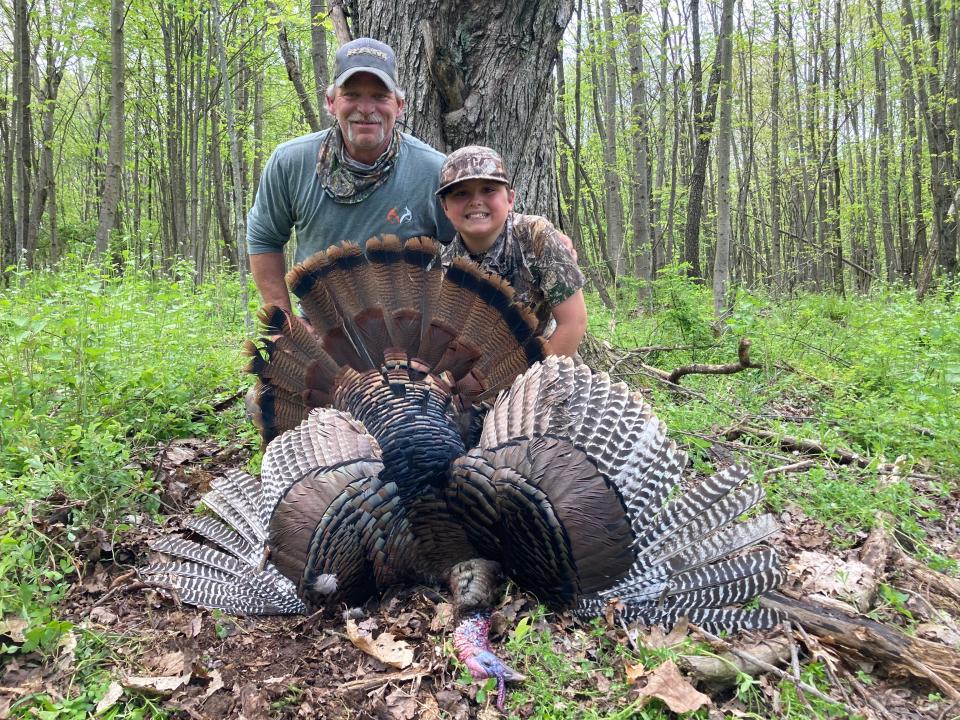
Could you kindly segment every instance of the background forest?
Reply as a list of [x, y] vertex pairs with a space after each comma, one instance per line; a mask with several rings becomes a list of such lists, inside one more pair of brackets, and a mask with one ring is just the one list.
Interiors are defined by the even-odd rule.
[[[956, 582], [960, 512], [960, 304], [956, 292], [960, 193], [960, 7], [950, 0], [732, 0], [644, 3], [637, 0], [411, 1], [407, 3], [248, 0], [0, 0], [0, 273], [0, 717], [195, 717], [262, 716], [412, 717], [396, 694], [343, 688], [383, 674], [348, 643], [314, 625], [247, 623], [177, 609], [135, 581], [149, 539], [191, 508], [212, 477], [230, 467], [259, 467], [255, 433], [243, 416], [242, 344], [259, 301], [245, 274], [244, 223], [264, 163], [275, 144], [329, 124], [322, 100], [339, 36], [371, 34], [395, 46], [409, 103], [402, 126], [445, 152], [474, 140], [497, 147], [515, 173], [520, 208], [548, 215], [573, 238], [588, 279], [590, 330], [583, 354], [645, 394], [699, 474], [735, 458], [750, 462], [784, 528], [777, 542], [794, 586], [810, 594], [808, 556], [828, 559], [850, 602], [849, 569], [878, 530], [895, 539], [888, 572], [878, 569], [869, 616], [908, 633], [960, 648], [960, 592], [943, 612], [906, 569], [908, 561]], [[519, 599], [508, 598], [507, 652], [531, 680], [511, 692], [507, 713], [517, 717], [668, 717], [664, 704], [637, 697], [636, 674], [670, 659], [719, 651], [689, 637], [672, 647], [647, 646], [621, 628], [572, 628]], [[815, 644], [805, 645], [794, 677], [734, 675], [734, 684], [692, 717], [721, 712], [757, 717], [955, 717], [960, 697], [930, 678], [890, 663], [844, 663]], [[419, 649], [427, 678], [416, 696], [416, 711], [446, 717], [487, 717], [489, 701], [453, 662]], [[727, 375], [690, 375], [666, 384], [663, 369], [733, 361], [741, 338], [749, 338], [753, 368]], [[433, 606], [418, 632], [406, 612], [377, 620], [397, 635], [424, 640]], [[183, 681], [171, 690], [131, 682], [174, 675]]]

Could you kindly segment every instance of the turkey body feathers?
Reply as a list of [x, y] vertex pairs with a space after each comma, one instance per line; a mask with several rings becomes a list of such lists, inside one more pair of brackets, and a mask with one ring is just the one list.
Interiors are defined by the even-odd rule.
[[[775, 552], [755, 546], [777, 529], [768, 514], [739, 519], [762, 503], [762, 488], [747, 482], [747, 469], [736, 465], [688, 488], [680, 488], [686, 458], [640, 395], [567, 358], [543, 357], [544, 341], [534, 336], [532, 316], [514, 302], [511, 288], [465, 261], [441, 270], [432, 241], [386, 239], [316, 255], [287, 276], [308, 315], [313, 330], [273, 308], [261, 313], [271, 337], [252, 347], [249, 369], [258, 375], [261, 428], [267, 440], [260, 483], [239, 472], [216, 482], [203, 502], [219, 517], [194, 520], [187, 526], [219, 550], [180, 539], [164, 539], [156, 547], [177, 560], [149, 567], [147, 572], [180, 591], [183, 600], [242, 613], [299, 612], [310, 607], [360, 601], [395, 583], [448, 581], [465, 608], [490, 607], [500, 572], [551, 606], [595, 616], [611, 602], [630, 620], [671, 623], [683, 615], [714, 630], [764, 627], [778, 620], [772, 613], [733, 607], [770, 589], [781, 580]], [[474, 402], [500, 392], [473, 445]]]

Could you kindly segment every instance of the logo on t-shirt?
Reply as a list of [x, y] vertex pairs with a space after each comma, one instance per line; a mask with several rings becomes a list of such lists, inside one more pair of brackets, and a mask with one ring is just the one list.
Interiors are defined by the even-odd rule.
[[392, 224], [401, 225], [411, 220], [412, 218], [412, 213], [408, 207], [404, 207], [402, 213], [398, 213], [396, 206], [387, 213], [386, 219], [388, 223]]

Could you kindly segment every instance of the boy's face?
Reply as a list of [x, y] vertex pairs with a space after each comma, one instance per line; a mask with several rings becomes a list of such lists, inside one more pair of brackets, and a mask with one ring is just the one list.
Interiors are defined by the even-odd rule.
[[460, 234], [469, 249], [473, 252], [483, 252], [491, 246], [503, 228], [508, 213], [513, 209], [515, 192], [503, 183], [482, 179], [469, 179], [456, 184], [443, 196], [442, 203], [446, 216]]

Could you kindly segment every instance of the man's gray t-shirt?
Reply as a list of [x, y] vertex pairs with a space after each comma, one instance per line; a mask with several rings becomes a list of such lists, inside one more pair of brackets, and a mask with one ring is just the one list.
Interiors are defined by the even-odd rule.
[[278, 146], [264, 167], [254, 204], [247, 217], [247, 246], [249, 255], [281, 251], [295, 228], [297, 243], [295, 262], [301, 262], [316, 252], [343, 241], [354, 241], [362, 246], [370, 237], [393, 233], [403, 240], [424, 234], [447, 244], [452, 238], [454, 231], [434, 194], [445, 155], [407, 134], [403, 134], [394, 166], [385, 182], [363, 201], [353, 204], [336, 203], [322, 188], [316, 170], [318, 152], [328, 129], [288, 141]]

